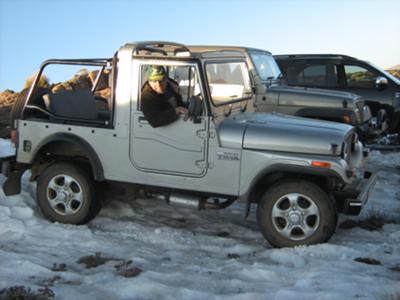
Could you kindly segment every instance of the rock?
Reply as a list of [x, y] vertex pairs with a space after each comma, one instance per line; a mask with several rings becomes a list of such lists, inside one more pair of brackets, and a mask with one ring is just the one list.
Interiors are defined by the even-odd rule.
[[[105, 70], [101, 77], [100, 78], [98, 83], [96, 89], [99, 90], [107, 89], [109, 85], [109, 78], [110, 70]], [[94, 84], [99, 71], [97, 70], [89, 73], [88, 75], [92, 85]]]
[[106, 88], [95, 92], [95, 96], [100, 97], [106, 99], [110, 98], [111, 96], [111, 90], [110, 88]]
[[82, 257], [76, 263], [83, 264], [89, 269], [90, 268], [94, 268], [100, 265], [102, 265], [106, 263], [111, 260], [113, 260], [110, 258], [102, 257], [100, 252], [96, 252], [95, 255], [91, 255]]
[[13, 91], [9, 90], [5, 90], [4, 92], [0, 93], [0, 138], [9, 138], [11, 129], [10, 128], [10, 115], [12, 107], [17, 98], [19, 94], [20, 93], [14, 93]]
[[[38, 85], [40, 87], [48, 88], [47, 87], [49, 86], [49, 82], [48, 78], [44, 75], [42, 75], [39, 80]], [[36, 74], [33, 75], [27, 79], [25, 83], [24, 88], [27, 88], [31, 86], [36, 76]]]
[[354, 261], [363, 263], [371, 265], [381, 265], [382, 263], [378, 260], [372, 258], [364, 257], [358, 257], [354, 259]]
[[392, 75], [400, 79], [400, 69], [390, 69], [388, 70], [386, 71], [392, 74]]

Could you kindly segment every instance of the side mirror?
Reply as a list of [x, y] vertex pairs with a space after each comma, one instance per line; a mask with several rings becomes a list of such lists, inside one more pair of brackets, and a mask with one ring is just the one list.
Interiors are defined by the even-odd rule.
[[190, 96], [188, 107], [189, 117], [193, 117], [194, 122], [197, 118], [198, 117], [202, 115], [203, 111], [203, 102], [200, 98], [199, 96], [192, 96], [191, 98]]
[[387, 78], [382, 76], [378, 76], [376, 79], [375, 83], [375, 87], [380, 90], [387, 88], [388, 84], [388, 82]]

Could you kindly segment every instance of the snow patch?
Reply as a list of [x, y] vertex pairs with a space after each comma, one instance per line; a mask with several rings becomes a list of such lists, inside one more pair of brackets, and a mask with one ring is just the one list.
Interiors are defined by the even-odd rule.
[[[108, 199], [99, 215], [87, 225], [78, 226], [52, 223], [43, 217], [35, 202], [35, 184], [28, 181], [30, 175], [27, 171], [22, 178], [23, 192], [19, 196], [6, 197], [0, 189], [0, 290], [17, 284], [31, 287], [35, 291], [47, 284], [55, 294], [55, 299], [205, 299], [290, 299], [398, 299], [400, 292], [400, 249], [400, 153], [382, 153], [373, 151], [368, 160], [367, 168], [379, 172], [377, 186], [361, 215], [356, 217], [340, 216], [339, 223], [348, 220], [360, 221], [374, 214], [386, 218], [383, 227], [369, 231], [358, 226], [349, 229], [337, 228], [336, 233], [328, 243], [317, 245], [292, 248], [272, 249], [258, 231], [254, 207], [247, 222], [242, 220], [245, 204], [238, 202], [223, 211], [200, 211], [171, 207], [162, 202], [150, 199], [142, 199], [132, 202], [125, 202], [115, 198]], [[89, 269], [78, 261], [83, 257], [97, 254], [106, 259], [103, 264]], [[118, 272], [117, 266], [122, 264], [142, 270], [136, 277], [126, 278]], [[10, 143], [0, 139], [0, 153], [7, 153]], [[0, 176], [0, 183], [4, 182], [4, 177]], [[378, 264], [366, 264], [374, 261]]]

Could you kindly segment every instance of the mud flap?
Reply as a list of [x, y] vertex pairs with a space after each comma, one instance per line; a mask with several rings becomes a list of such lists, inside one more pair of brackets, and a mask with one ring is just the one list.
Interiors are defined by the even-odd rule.
[[18, 194], [21, 192], [21, 178], [23, 174], [28, 168], [28, 166], [19, 164], [16, 162], [16, 158], [17, 157], [13, 156], [6, 157], [0, 158], [1, 173], [7, 178], [3, 185], [3, 191], [6, 196], [10, 196]]

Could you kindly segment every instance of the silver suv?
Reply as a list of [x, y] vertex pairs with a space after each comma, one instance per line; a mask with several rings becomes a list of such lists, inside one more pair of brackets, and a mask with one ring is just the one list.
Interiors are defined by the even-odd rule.
[[[101, 209], [101, 190], [106, 182], [121, 182], [148, 195], [164, 199], [170, 204], [187, 205], [200, 209], [222, 209], [239, 199], [247, 203], [244, 214], [248, 216], [252, 203], [257, 205], [257, 216], [260, 230], [269, 243], [277, 247], [302, 245], [326, 242], [335, 231], [338, 213], [358, 214], [376, 180], [375, 175], [361, 170], [365, 154], [353, 127], [344, 124], [314, 120], [278, 114], [251, 113], [253, 90], [245, 55], [236, 51], [192, 52], [184, 45], [166, 42], [126, 43], [111, 59], [63, 60], [49, 60], [43, 63], [33, 84], [19, 99], [14, 110], [15, 130], [13, 136], [17, 155], [2, 159], [2, 170], [9, 176], [3, 187], [7, 195], [20, 193], [20, 177], [25, 170], [32, 169], [31, 180], [37, 180], [37, 203], [44, 216], [53, 221], [74, 224], [88, 223]], [[190, 120], [179, 118], [170, 125], [154, 128], [149, 124], [141, 110], [141, 90], [146, 81], [145, 71], [151, 65], [164, 66], [170, 79], [176, 82], [183, 100], [189, 109]], [[96, 69], [90, 88], [73, 87], [61, 91], [57, 88], [39, 89], [37, 83], [45, 68], [55, 65], [82, 66]]]

